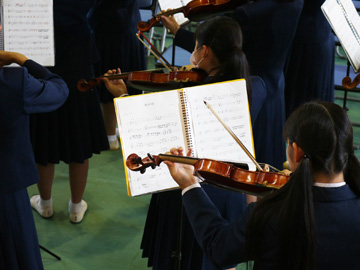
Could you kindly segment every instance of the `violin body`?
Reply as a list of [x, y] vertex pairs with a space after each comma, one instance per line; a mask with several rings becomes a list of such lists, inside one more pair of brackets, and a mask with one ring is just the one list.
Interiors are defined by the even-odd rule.
[[146, 32], [150, 30], [155, 24], [160, 22], [162, 16], [167, 16], [182, 12], [189, 20], [194, 21], [200, 21], [212, 16], [217, 13], [223, 12], [234, 9], [238, 6], [251, 2], [248, 0], [193, 0], [185, 6], [172, 10], [166, 12], [160, 13], [149, 20], [150, 21], [144, 22], [142, 21], [137, 24], [137, 28], [142, 32]]
[[147, 167], [151, 167], [153, 169], [160, 164], [163, 160], [167, 160], [180, 163], [189, 164], [194, 166], [194, 174], [205, 182], [218, 187], [246, 193], [254, 195], [263, 195], [275, 189], [279, 189], [290, 180], [291, 177], [280, 173], [259, 171], [250, 171], [243, 168], [248, 166], [245, 164], [236, 164], [207, 159], [199, 159], [168, 155], [164, 155], [152, 156], [148, 154], [148, 157], [141, 159], [137, 154], [130, 154], [126, 161], [126, 166], [131, 170], [145, 173]]
[[278, 189], [288, 182], [289, 176], [273, 172], [266, 172], [250, 171], [234, 166], [234, 165], [212, 160], [202, 159], [194, 164], [194, 174], [205, 182], [218, 187], [246, 193], [258, 196], [269, 192], [274, 189]]

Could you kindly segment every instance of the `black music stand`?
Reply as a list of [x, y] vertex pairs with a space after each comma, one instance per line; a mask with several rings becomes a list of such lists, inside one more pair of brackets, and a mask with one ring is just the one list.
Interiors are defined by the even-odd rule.
[[39, 244], [40, 249], [41, 249], [51, 255], [58, 260], [61, 261], [61, 257], [58, 256], [49, 250], [45, 248]]

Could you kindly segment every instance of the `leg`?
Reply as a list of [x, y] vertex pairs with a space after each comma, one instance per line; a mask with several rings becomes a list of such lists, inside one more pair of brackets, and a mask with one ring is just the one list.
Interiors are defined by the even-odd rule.
[[69, 174], [71, 194], [71, 199], [69, 203], [69, 207], [70, 221], [73, 223], [80, 223], [82, 220], [87, 209], [87, 203], [82, 199], [85, 189], [87, 180], [88, 172], [89, 162], [90, 161], [86, 160], [82, 163], [69, 163]]
[[70, 163], [69, 166], [69, 175], [71, 194], [71, 199], [73, 203], [80, 203], [85, 190], [87, 180], [88, 172], [89, 162], [90, 161], [86, 160], [82, 163]]
[[116, 125], [116, 119], [114, 103], [112, 102], [108, 102], [110, 103], [103, 103], [101, 104], [103, 115], [106, 131], [107, 135], [115, 135]]
[[120, 147], [119, 142], [116, 136], [116, 119], [114, 103], [112, 102], [108, 102], [110, 103], [102, 103], [102, 107], [103, 117], [107, 135], [108, 135], [109, 144], [110, 146], [110, 150], [118, 150]]
[[55, 164], [49, 164], [44, 166], [37, 164], [38, 173], [40, 178], [40, 180], [37, 185], [40, 195], [35, 195], [30, 198], [31, 205], [42, 217], [47, 218], [52, 217], [53, 213], [51, 194], [52, 186], [54, 177], [55, 169]]
[[40, 180], [37, 185], [40, 195], [40, 196], [43, 200], [47, 200], [51, 199], [51, 191], [54, 177], [55, 169], [55, 165], [53, 164], [49, 164], [45, 166], [37, 164], [38, 173], [39, 173]]

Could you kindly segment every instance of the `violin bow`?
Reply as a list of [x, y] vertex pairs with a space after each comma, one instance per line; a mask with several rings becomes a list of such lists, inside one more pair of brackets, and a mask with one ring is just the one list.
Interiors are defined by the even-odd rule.
[[248, 150], [245, 146], [240, 140], [227, 125], [220, 117], [217, 113], [208, 102], [204, 101], [204, 102], [207, 107], [214, 115], [223, 126], [235, 140], [240, 146], [247, 155], [255, 165], [259, 171], [263, 171], [263, 170], [256, 160]]
[[[168, 62], [157, 50], [153, 45], [139, 29], [138, 33], [136, 33], [136, 36], [143, 45], [153, 54], [156, 59], [160, 61], [165, 68], [170, 72], [173, 70], [168, 66], [171, 66]], [[153, 49], [153, 51], [140, 37], [141, 34], [150, 45]], [[160, 56], [160, 57], [158, 56], [159, 54]], [[166, 65], [165, 63], [166, 61]]]

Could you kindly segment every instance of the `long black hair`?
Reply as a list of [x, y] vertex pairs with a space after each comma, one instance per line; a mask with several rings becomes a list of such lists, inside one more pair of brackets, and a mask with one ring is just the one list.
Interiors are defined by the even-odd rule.
[[304, 151], [305, 155], [292, 175], [288, 183], [279, 190], [265, 197], [257, 202], [252, 215], [248, 224], [247, 239], [247, 254], [248, 258], [256, 260], [260, 258], [261, 252], [262, 231], [268, 226], [271, 219], [276, 221], [278, 233], [278, 255], [279, 269], [315, 269], [315, 244], [316, 239], [314, 221], [314, 211], [312, 190], [314, 179], [314, 174], [321, 173], [330, 176], [342, 172], [346, 182], [355, 193], [360, 197], [360, 164], [353, 151], [353, 133], [351, 124], [345, 111], [338, 105], [328, 102], [311, 102], [301, 106], [288, 118], [284, 130], [284, 136], [291, 145], [294, 141]]
[[213, 77], [212, 82], [217, 82], [237, 79], [244, 78], [247, 83], [249, 102], [251, 99], [251, 91], [250, 76], [248, 64], [245, 54], [242, 50], [243, 42], [243, 38], [241, 29], [238, 23], [234, 20], [228, 17], [218, 16], [201, 23], [197, 28], [195, 34], [195, 39], [198, 43], [198, 48], [204, 45], [210, 47], [220, 63], [219, 69], [215, 76]]

